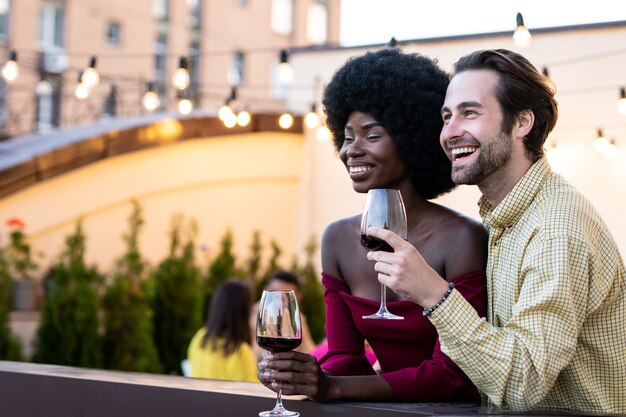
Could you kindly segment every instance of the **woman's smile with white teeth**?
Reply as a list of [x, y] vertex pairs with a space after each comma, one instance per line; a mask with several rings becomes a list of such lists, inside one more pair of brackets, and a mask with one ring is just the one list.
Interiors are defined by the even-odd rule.
[[352, 175], [352, 173], [360, 173], [368, 171], [373, 168], [372, 167], [366, 166], [351, 166], [349, 167], [349, 171]]

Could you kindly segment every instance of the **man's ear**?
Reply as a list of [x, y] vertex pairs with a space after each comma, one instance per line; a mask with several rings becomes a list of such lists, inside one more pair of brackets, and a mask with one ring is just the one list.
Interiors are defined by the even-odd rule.
[[531, 130], [534, 125], [535, 116], [533, 111], [529, 110], [523, 110], [518, 114], [514, 128], [514, 137], [525, 137]]

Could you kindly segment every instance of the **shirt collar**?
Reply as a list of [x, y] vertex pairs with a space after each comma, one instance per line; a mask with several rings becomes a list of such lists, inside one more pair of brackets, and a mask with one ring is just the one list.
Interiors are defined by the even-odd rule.
[[543, 156], [531, 166], [524, 176], [523, 176], [494, 210], [485, 197], [481, 196], [478, 202], [479, 212], [487, 227], [509, 227], [515, 224], [530, 205], [546, 180], [553, 174], [545, 156]]

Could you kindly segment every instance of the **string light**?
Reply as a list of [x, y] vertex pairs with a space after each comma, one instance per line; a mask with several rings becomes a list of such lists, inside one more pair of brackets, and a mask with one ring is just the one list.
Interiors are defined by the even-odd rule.
[[621, 87], [620, 90], [620, 98], [618, 102], [618, 108], [620, 112], [621, 113], [625, 115], [626, 115], [626, 92], [625, 87]]
[[317, 109], [315, 104], [311, 104], [311, 110], [306, 114], [304, 119], [305, 125], [309, 128], [314, 128], [318, 126], [320, 121], [319, 117], [317, 113]]
[[279, 59], [279, 78], [281, 82], [285, 84], [289, 84], [293, 80], [294, 74], [293, 69], [288, 61], [288, 54], [287, 50], [280, 50]]
[[84, 88], [91, 89], [98, 85], [100, 81], [100, 77], [96, 67], [97, 60], [95, 56], [91, 56], [88, 67], [83, 71], [81, 78], [80, 83], [84, 85]]
[[547, 66], [544, 66], [542, 69], [542, 73], [546, 78], [550, 78], [550, 76], [549, 71]]
[[1, 67], [0, 74], [7, 83], [11, 83], [15, 81], [19, 75], [19, 67], [17, 61], [17, 52], [14, 50], [12, 50], [9, 55], [9, 60]]
[[190, 82], [190, 77], [188, 69], [188, 61], [186, 57], [180, 57], [179, 61], [179, 65], [174, 74], [172, 78], [172, 85], [179, 90], [184, 90], [189, 86]]
[[521, 13], [517, 13], [516, 19], [517, 25], [513, 37], [514, 42], [517, 46], [521, 48], [525, 48], [529, 46], [532, 37], [530, 33], [526, 27], [525, 28], [523, 17]]
[[316, 137], [318, 141], [323, 142], [327, 141], [331, 138], [331, 134], [329, 129], [325, 126], [319, 126], [316, 131]]
[[288, 129], [292, 127], [294, 121], [293, 117], [290, 113], [286, 112], [281, 115], [278, 122], [280, 127], [284, 129]]
[[604, 153], [608, 145], [608, 141], [604, 135], [602, 129], [598, 129], [597, 131], [597, 135], [595, 141], [595, 147], [598, 152], [603, 153]]
[[231, 128], [237, 125], [237, 115], [236, 115], [231, 111], [230, 113], [226, 114], [224, 118], [222, 119], [224, 124], [227, 128]]
[[178, 111], [182, 114], [186, 115], [190, 113], [193, 109], [193, 104], [191, 100], [187, 97], [183, 97], [185, 96], [179, 98], [178, 105]]
[[238, 125], [243, 127], [248, 125], [251, 121], [251, 117], [250, 113], [246, 110], [241, 110], [237, 115], [237, 123]]
[[391, 37], [387, 45], [390, 48], [396, 48], [399, 44], [395, 37]]
[[[232, 123], [232, 118], [229, 116], [231, 115], [235, 116], [234, 121], [235, 125], [237, 122], [237, 118], [232, 109], [230, 103], [236, 100], [238, 93], [237, 86], [232, 86], [231, 91], [229, 97], [225, 101], [224, 105], [221, 106], [218, 111], [218, 115], [219, 119], [223, 121], [226, 124], [225, 122], [228, 117], [229, 121], [229, 124]], [[232, 126], [226, 126], [229, 127], [233, 127], [234, 123]]]
[[83, 73], [79, 72], [78, 84], [77, 85], [75, 89], [75, 95], [79, 100], [83, 100], [85, 99], [89, 96], [90, 90], [85, 85], [82, 81], [83, 77]]
[[147, 90], [142, 99], [142, 104], [146, 110], [152, 112], [159, 108], [160, 104], [160, 100], [158, 95], [155, 90], [153, 82], [147, 82]]

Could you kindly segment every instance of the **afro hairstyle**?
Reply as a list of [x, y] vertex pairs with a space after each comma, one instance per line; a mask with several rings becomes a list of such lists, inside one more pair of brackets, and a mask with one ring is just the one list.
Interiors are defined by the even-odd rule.
[[398, 156], [408, 165], [412, 184], [423, 198], [432, 199], [455, 188], [451, 178], [451, 163], [438, 142], [443, 123], [440, 114], [450, 77], [432, 59], [416, 53], [405, 53], [397, 48], [386, 48], [349, 59], [334, 75], [325, 88], [323, 102], [327, 125], [333, 136], [335, 148], [339, 152], [345, 139], [344, 128], [350, 114], [356, 111], [369, 114], [382, 124], [393, 139]]

